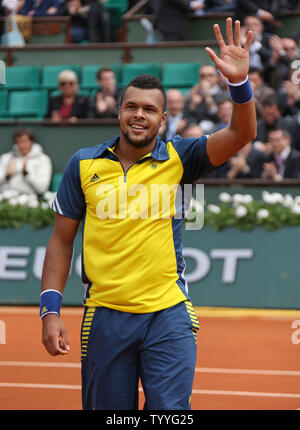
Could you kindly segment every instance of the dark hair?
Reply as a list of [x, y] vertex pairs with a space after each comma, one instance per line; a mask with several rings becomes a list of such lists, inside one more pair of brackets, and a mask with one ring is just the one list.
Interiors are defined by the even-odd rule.
[[35, 141], [35, 137], [33, 131], [28, 128], [18, 128], [14, 131], [13, 136], [13, 142], [14, 142], [17, 140], [15, 139], [24, 135], [28, 136], [29, 139], [33, 142]]
[[133, 87], [146, 90], [151, 89], [156, 89], [160, 90], [163, 96], [164, 103], [163, 106], [163, 111], [167, 110], [166, 109], [166, 96], [165, 91], [162, 85], [160, 80], [156, 77], [150, 74], [143, 74], [139, 75], [128, 83], [128, 84], [124, 89], [121, 96], [120, 100], [120, 104], [121, 106], [126, 91], [129, 87]]
[[282, 128], [277, 126], [273, 128], [268, 131], [268, 135], [272, 132], [281, 131], [284, 138], [285, 137], [292, 139], [291, 138], [291, 134], [288, 129]]
[[272, 95], [265, 99], [263, 103], [262, 102], [263, 106], [270, 106], [277, 105], [279, 109], [280, 107], [280, 105], [279, 100], [276, 94], [274, 95]]
[[264, 74], [262, 70], [263, 69], [257, 68], [259, 67], [250, 66], [249, 69], [248, 74], [253, 73], [258, 73], [261, 78], [264, 79]]
[[101, 68], [97, 71], [97, 75], [96, 75], [98, 80], [102, 78], [101, 77], [102, 73], [108, 72], [112, 72], [114, 75], [114, 70], [111, 68], [107, 66], [105, 66]]

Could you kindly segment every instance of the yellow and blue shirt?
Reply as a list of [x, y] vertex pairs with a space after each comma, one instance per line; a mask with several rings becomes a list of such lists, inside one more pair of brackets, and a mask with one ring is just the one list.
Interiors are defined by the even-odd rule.
[[75, 153], [66, 166], [60, 185], [51, 208], [62, 215], [82, 221], [82, 278], [87, 287], [85, 297], [85, 305], [94, 307], [102, 306], [126, 312], [139, 313], [154, 312], [174, 305], [189, 298], [187, 284], [184, 276], [185, 264], [182, 253], [181, 227], [184, 220], [183, 215], [186, 209], [184, 191], [184, 184], [191, 184], [212, 168], [206, 152], [207, 136], [183, 139], [178, 135], [165, 144], [158, 136], [154, 151], [139, 160], [125, 172], [114, 150], [119, 137], [94, 147], [81, 149]]

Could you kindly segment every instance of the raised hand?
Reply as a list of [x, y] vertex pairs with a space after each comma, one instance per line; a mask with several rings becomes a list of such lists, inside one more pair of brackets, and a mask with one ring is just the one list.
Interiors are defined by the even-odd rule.
[[232, 18], [228, 17], [226, 21], [226, 28], [227, 44], [225, 43], [218, 24], [213, 25], [214, 31], [220, 50], [220, 54], [219, 58], [211, 48], [206, 47], [206, 51], [220, 72], [232, 83], [238, 83], [246, 79], [249, 68], [249, 49], [252, 38], [252, 31], [248, 32], [244, 47], [241, 46], [240, 27], [240, 21], [235, 21], [235, 31], [233, 36], [232, 22]]

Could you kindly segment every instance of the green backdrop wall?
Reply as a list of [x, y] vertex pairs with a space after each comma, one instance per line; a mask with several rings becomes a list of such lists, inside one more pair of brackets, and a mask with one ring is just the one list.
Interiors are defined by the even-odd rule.
[[[300, 309], [300, 271], [299, 258], [300, 250], [300, 228], [284, 228], [275, 232], [269, 232], [262, 228], [258, 228], [250, 232], [242, 232], [236, 229], [227, 229], [217, 233], [207, 226], [197, 231], [183, 231], [184, 254], [187, 265], [185, 273], [194, 305], [201, 306], [263, 308]], [[0, 229], [0, 304], [20, 304], [37, 305], [39, 301], [41, 275], [46, 246], [52, 229], [33, 230], [29, 225], [18, 229]], [[79, 233], [75, 241], [74, 254], [68, 282], [65, 289], [63, 303], [67, 305], [81, 305], [84, 292], [80, 279], [81, 245], [81, 234]]]

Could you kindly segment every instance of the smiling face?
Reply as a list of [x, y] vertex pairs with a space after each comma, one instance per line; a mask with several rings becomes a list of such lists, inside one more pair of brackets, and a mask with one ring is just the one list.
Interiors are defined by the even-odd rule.
[[164, 99], [160, 90], [156, 88], [152, 89], [142, 89], [134, 87], [128, 87], [123, 97], [122, 103], [119, 109], [119, 116], [121, 132], [121, 139], [132, 146], [139, 148], [155, 145], [156, 137], [161, 126], [165, 123], [166, 115], [163, 108], [164, 104]]

